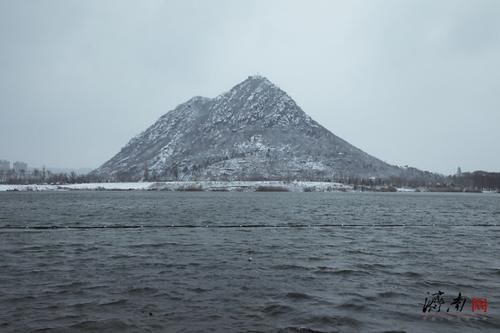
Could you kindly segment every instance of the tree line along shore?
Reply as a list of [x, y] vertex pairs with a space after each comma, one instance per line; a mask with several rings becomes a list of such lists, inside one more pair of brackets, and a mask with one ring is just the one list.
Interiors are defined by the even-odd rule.
[[[59, 187], [69, 189], [113, 189], [105, 184], [142, 184], [135, 186], [130, 186], [125, 189], [176, 190], [185, 191], [208, 190], [231, 190], [252, 188], [250, 189], [263, 192], [272, 191], [295, 191], [298, 187], [302, 192], [323, 191], [363, 191], [392, 192], [408, 190], [427, 192], [500, 192], [500, 173], [487, 172], [483, 171], [465, 172], [458, 175], [447, 176], [437, 175], [431, 179], [404, 179], [397, 177], [393, 177], [385, 179], [379, 178], [363, 178], [347, 177], [327, 179], [304, 179], [298, 180], [284, 179], [218, 179], [214, 180], [182, 179], [164, 179], [145, 177], [139, 181], [108, 179], [92, 174], [79, 175], [74, 172], [68, 173], [55, 173], [44, 170], [33, 169], [29, 172], [18, 172], [14, 170], [0, 171], [0, 185], [23, 185], [17, 190], [29, 189], [28, 185], [32, 185], [32, 189], [38, 188], [42, 189], [44, 184], [54, 190]], [[9, 187], [3, 186], [4, 190], [16, 190], [16, 187]], [[162, 184], [145, 188], [145, 184]], [[120, 190], [120, 186], [116, 185], [113, 187]], [[92, 188], [84, 184], [93, 184]], [[65, 186], [78, 184], [82, 186]]]

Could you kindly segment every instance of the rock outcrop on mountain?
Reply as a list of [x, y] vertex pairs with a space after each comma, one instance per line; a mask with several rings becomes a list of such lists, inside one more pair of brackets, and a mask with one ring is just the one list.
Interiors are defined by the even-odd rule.
[[151, 126], [133, 139], [116, 155], [92, 173], [113, 180], [328, 180], [340, 179], [349, 177], [364, 178], [389, 178], [422, 173], [416, 169], [410, 170], [388, 164], [364, 152], [338, 137], [308, 116], [285, 92], [262, 76], [251, 76], [227, 92], [214, 98], [194, 97], [161, 117]]

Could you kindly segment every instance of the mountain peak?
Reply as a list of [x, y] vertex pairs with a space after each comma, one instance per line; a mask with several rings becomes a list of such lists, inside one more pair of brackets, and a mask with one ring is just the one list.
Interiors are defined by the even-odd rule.
[[249, 76], [244, 80], [232, 88], [230, 92], [236, 90], [236, 91], [257, 92], [261, 92], [265, 91], [269, 89], [274, 89], [278, 90], [279, 88], [270, 81], [270, 80], [263, 76], [257, 75]]
[[213, 101], [209, 118], [211, 124], [218, 124], [226, 126], [230, 123], [234, 126], [240, 127], [240, 125], [245, 124], [254, 123], [261, 120], [268, 126], [272, 123], [278, 122], [284, 126], [292, 122], [298, 123], [300, 120], [308, 118], [305, 114], [287, 94], [265, 77], [259, 75], [250, 76], [236, 85], [230, 90], [218, 96]]
[[258, 74], [256, 75], [252, 75], [248, 76], [247, 80], [258, 81], [271, 83], [271, 81], [265, 77]]

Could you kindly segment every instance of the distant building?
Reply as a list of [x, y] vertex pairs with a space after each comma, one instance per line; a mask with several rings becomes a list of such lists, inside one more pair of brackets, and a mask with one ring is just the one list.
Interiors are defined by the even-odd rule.
[[0, 171], [8, 171], [10, 168], [10, 161], [4, 160], [0, 160]]
[[27, 172], [28, 168], [28, 167], [27, 163], [18, 161], [17, 161], [13, 163], [13, 169], [17, 172]]

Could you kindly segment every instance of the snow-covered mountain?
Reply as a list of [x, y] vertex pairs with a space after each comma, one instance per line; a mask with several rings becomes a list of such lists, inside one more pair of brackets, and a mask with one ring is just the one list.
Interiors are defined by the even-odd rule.
[[262, 76], [251, 76], [217, 98], [194, 97], [164, 115], [155, 123], [133, 139], [116, 155], [92, 173], [116, 180], [138, 180], [143, 179], [176, 180], [330, 180], [346, 177], [366, 178], [371, 177], [384, 178], [406, 174], [408, 170], [388, 164], [364, 152], [338, 137], [312, 119], [282, 90]]

